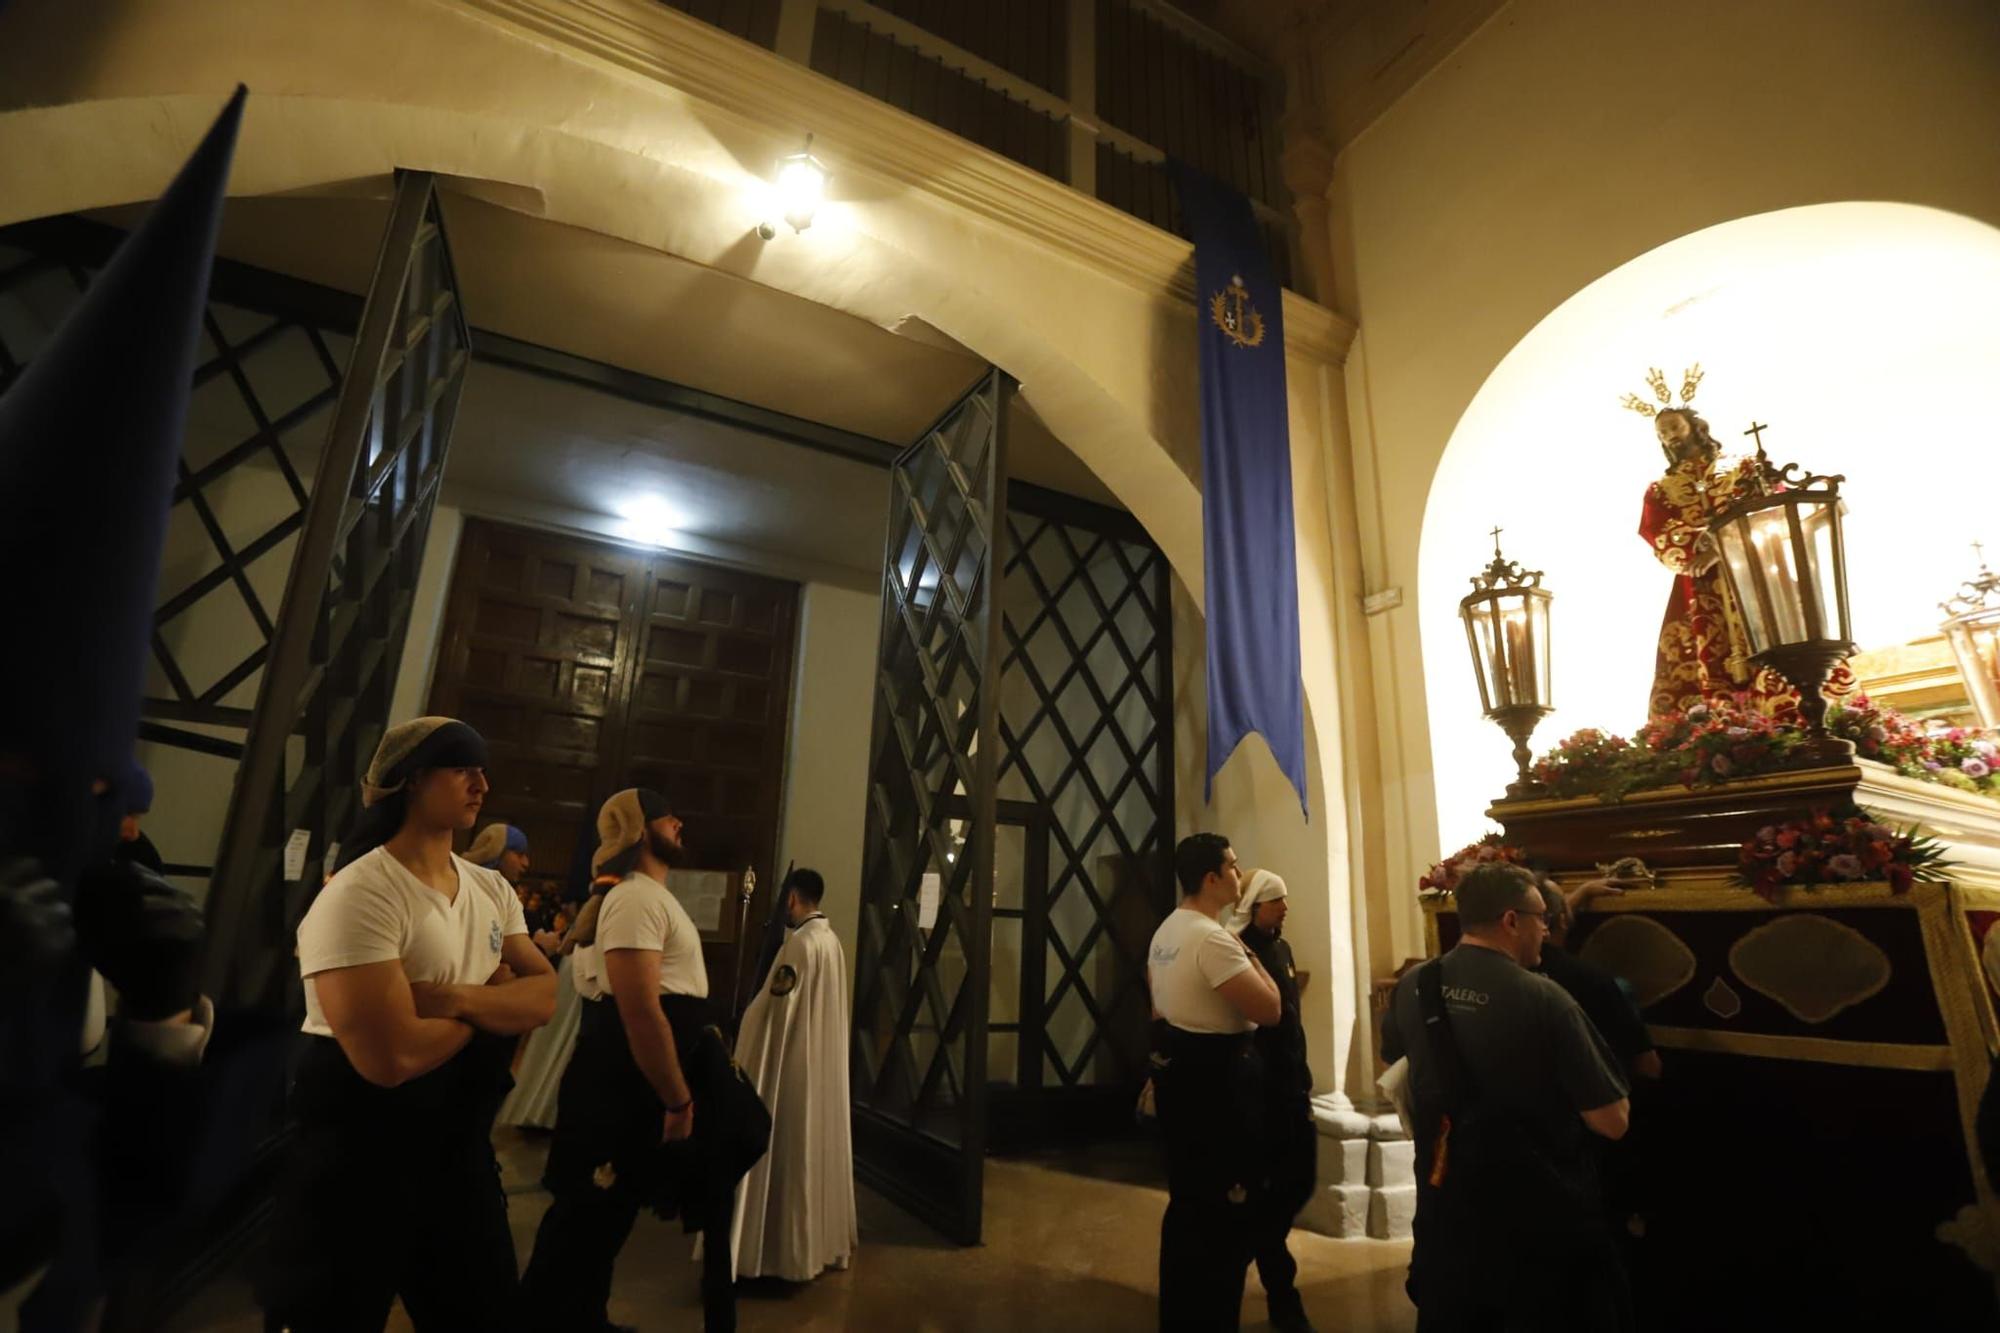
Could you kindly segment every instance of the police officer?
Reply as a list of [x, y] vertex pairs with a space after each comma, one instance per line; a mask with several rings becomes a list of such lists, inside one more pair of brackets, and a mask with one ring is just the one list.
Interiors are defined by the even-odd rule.
[[1160, 1267], [1160, 1326], [1162, 1330], [1235, 1330], [1238, 1326], [1244, 1280], [1257, 1229], [1249, 1194], [1259, 1186], [1257, 1141], [1263, 1117], [1261, 1063], [1250, 1035], [1258, 1025], [1276, 1025], [1282, 1014], [1279, 992], [1267, 970], [1218, 919], [1241, 898], [1236, 854], [1222, 835], [1200, 832], [1181, 841], [1174, 858], [1182, 901], [1156, 931], [1149, 949], [1148, 976], [1155, 1014], [1162, 1020], [1154, 1077], [1155, 1098], [1164, 1144], [1170, 1198], [1162, 1224]]
[[517, 1037], [549, 1020], [555, 1001], [555, 974], [526, 932], [518, 899], [505, 880], [452, 854], [453, 837], [474, 824], [486, 791], [484, 738], [463, 722], [431, 716], [398, 725], [385, 734], [362, 786], [363, 815], [342, 846], [342, 864], [314, 901], [297, 931], [308, 1039], [292, 1089], [293, 1140], [280, 1185], [262, 1298], [275, 1323], [290, 1330], [380, 1330], [398, 1295], [417, 1330], [511, 1329], [517, 1319], [517, 1268], [498, 1167], [488, 1135], [492, 1109]]
[[1296, 1214], [1309, 1201], [1316, 1181], [1317, 1131], [1310, 1105], [1312, 1078], [1307, 1062], [1295, 962], [1281, 931], [1288, 912], [1288, 891], [1282, 877], [1261, 868], [1244, 877], [1241, 897], [1228, 922], [1278, 988], [1282, 1013], [1278, 1024], [1259, 1028], [1254, 1040], [1263, 1064], [1265, 1098], [1260, 1140], [1262, 1156], [1260, 1188], [1252, 1192], [1258, 1222], [1253, 1254], [1266, 1295], [1273, 1327], [1281, 1333], [1313, 1333], [1296, 1285], [1297, 1265], [1286, 1244]]
[[[572, 972], [583, 1007], [576, 1047], [560, 1088], [555, 1136], [544, 1178], [554, 1200], [542, 1221], [523, 1286], [532, 1328], [564, 1333], [609, 1329], [607, 1310], [614, 1265], [641, 1207], [671, 1201], [689, 1229], [704, 1232], [702, 1290], [705, 1328], [720, 1333], [735, 1328], [730, 1228], [735, 1179], [710, 1172], [710, 1134], [695, 1140], [700, 1095], [714, 1088], [712, 1061], [728, 1061], [710, 1030], [709, 984], [696, 925], [666, 885], [670, 868], [684, 862], [680, 822], [657, 791], [630, 788], [611, 797], [600, 810], [594, 872], [618, 879], [579, 915]], [[710, 1120], [728, 1114], [711, 1106]]]

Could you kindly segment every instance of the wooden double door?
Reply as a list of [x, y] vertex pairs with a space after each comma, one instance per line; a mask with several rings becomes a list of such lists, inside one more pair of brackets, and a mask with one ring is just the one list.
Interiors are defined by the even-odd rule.
[[[465, 524], [429, 706], [433, 713], [461, 718], [485, 735], [491, 750], [486, 817], [520, 826], [529, 838], [535, 878], [551, 886], [573, 881], [594, 846], [596, 812], [607, 795], [633, 785], [664, 792], [682, 821], [693, 867], [759, 874], [749, 919], [761, 922], [770, 894], [787, 745], [799, 586], [663, 553], [473, 519]], [[742, 971], [731, 920], [707, 948], [713, 995]]]

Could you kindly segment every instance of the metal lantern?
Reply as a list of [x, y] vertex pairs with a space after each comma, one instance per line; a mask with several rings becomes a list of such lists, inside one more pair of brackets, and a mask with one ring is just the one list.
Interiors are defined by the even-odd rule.
[[1465, 626], [1485, 716], [1495, 721], [1512, 740], [1520, 780], [1508, 790], [1516, 794], [1526, 785], [1530, 759], [1528, 741], [1539, 721], [1552, 710], [1550, 679], [1550, 591], [1540, 586], [1542, 571], [1527, 571], [1502, 556], [1495, 528], [1495, 555], [1489, 566], [1471, 580], [1474, 590], [1460, 601], [1460, 614]]
[[1853, 652], [1842, 526], [1841, 476], [1801, 475], [1798, 464], [1772, 467], [1761, 445], [1761, 426], [1753, 426], [1759, 442], [1749, 492], [1723, 508], [1708, 528], [1748, 637], [1752, 661], [1779, 673], [1798, 690], [1808, 739], [1801, 756], [1813, 762], [1851, 757], [1854, 747], [1826, 732], [1823, 686], [1835, 667]]
[[1983, 548], [1975, 542], [1975, 551], [1981, 554], [1979, 575], [1963, 584], [1958, 592], [1939, 605], [1948, 617], [1940, 627], [1953, 652], [1966, 691], [1981, 727], [2000, 727], [2000, 576], [1989, 569], [1983, 559]]

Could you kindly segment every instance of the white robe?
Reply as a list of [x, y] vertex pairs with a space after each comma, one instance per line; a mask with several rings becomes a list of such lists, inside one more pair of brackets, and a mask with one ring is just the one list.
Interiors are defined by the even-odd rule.
[[580, 1024], [582, 1002], [574, 986], [572, 957], [564, 956], [557, 963], [558, 980], [556, 1010], [550, 1022], [534, 1030], [527, 1039], [514, 1085], [501, 1107], [495, 1121], [501, 1125], [555, 1129], [558, 1098], [562, 1079], [574, 1050]]
[[760, 991], [744, 1012], [735, 1058], [754, 1083], [774, 1120], [770, 1148], [740, 1184], [732, 1235], [735, 1272], [741, 1277], [768, 1276], [806, 1282], [829, 1268], [846, 1268], [859, 1240], [853, 1178], [848, 1069], [848, 1008], [843, 951], [823, 916], [791, 929]]

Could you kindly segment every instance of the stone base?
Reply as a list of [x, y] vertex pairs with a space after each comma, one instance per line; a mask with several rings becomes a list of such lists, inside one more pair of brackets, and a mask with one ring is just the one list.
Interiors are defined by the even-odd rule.
[[1408, 1239], [1415, 1206], [1414, 1146], [1405, 1136], [1395, 1114], [1374, 1114], [1356, 1110], [1345, 1098], [1315, 1098], [1314, 1113], [1320, 1136], [1317, 1186], [1313, 1197], [1298, 1218], [1298, 1226], [1337, 1238]]

